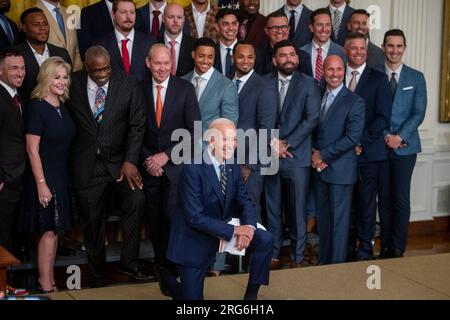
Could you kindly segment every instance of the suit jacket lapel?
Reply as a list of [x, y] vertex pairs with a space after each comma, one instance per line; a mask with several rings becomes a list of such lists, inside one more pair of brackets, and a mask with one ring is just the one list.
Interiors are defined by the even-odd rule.
[[214, 70], [211, 76], [211, 77], [207, 83], [207, 84], [200, 98], [199, 105], [204, 105], [204, 101], [208, 95], [208, 90], [213, 86], [216, 81], [216, 72], [219, 72], [216, 70]]
[[162, 116], [160, 126], [161, 129], [165, 124], [167, 118], [174, 101], [176, 94], [176, 89], [177, 89], [174, 85], [172, 78], [172, 76], [169, 76], [168, 88], [167, 86], [166, 91], [162, 112]]
[[296, 72], [294, 72], [294, 73], [289, 84], [289, 85], [284, 102], [284, 103], [281, 110], [281, 114], [283, 114], [286, 110], [294, 96], [298, 95], [301, 92], [295, 92], [293, 91], [295, 86], [298, 81], [298, 76], [300, 75]]
[[221, 191], [220, 187], [220, 183], [218, 178], [214, 167], [212, 164], [208, 164], [204, 163], [203, 166], [204, 171], [209, 180], [214, 191], [219, 199], [222, 206], [223, 209], [224, 207], [224, 197]]
[[117, 81], [114, 75], [115, 74], [112, 74], [109, 80], [108, 89], [105, 103], [103, 115], [102, 119], [100, 123], [100, 126], [107, 121], [112, 111], [115, 99], [116, 96], [118, 92], [120, 92], [119, 88], [121, 84]]
[[251, 89], [252, 87], [252, 82], [253, 82], [255, 78], [254, 74], [252, 74], [248, 80], [246, 82], [242, 88], [239, 94], [240, 97], [245, 97]]
[[[225, 198], [225, 204], [224, 213], [226, 213], [228, 209], [232, 202], [233, 196], [232, 198], [233, 190], [233, 180], [234, 176], [233, 167], [232, 165], [226, 165], [225, 167], [227, 179], [226, 193]], [[220, 186], [220, 182], [219, 185]], [[219, 188], [220, 191], [220, 187]]]
[[355, 89], [355, 93], [358, 93], [360, 90], [360, 88], [364, 87], [368, 84], [365, 83], [367, 82], [371, 71], [369, 66], [368, 68], [367, 64], [359, 80]]
[[338, 110], [338, 108], [336, 108], [336, 105], [340, 104], [342, 99], [344, 99], [345, 95], [347, 94], [345, 86], [344, 86], [335, 98], [333, 102], [330, 106], [326, 114], [324, 119], [320, 124], [321, 126], [325, 126], [325, 124], [331, 116], [331, 114], [335, 112], [335, 110]]
[[81, 94], [81, 99], [82, 97], [83, 103], [79, 106], [74, 106], [76, 107], [80, 107], [84, 113], [89, 122], [90, 123], [93, 130], [96, 131], [98, 126], [97, 123], [94, 118], [90, 105], [88, 95], [88, 86], [87, 81], [88, 77], [87, 73], [84, 73], [82, 80], [81, 87], [80, 86], [81, 92], [78, 94]]
[[145, 105], [146, 107], [145, 113], [146, 113], [149, 119], [151, 126], [152, 130], [158, 131], [158, 128], [157, 128], [155, 116], [156, 116], [155, 111], [154, 105], [155, 105], [153, 94], [152, 79], [150, 76], [144, 83], [146, 84], [143, 90], [144, 92], [145, 97], [146, 101]]
[[141, 40], [143, 44], [143, 42], [146, 40], [142, 40], [138, 34], [137, 30], [136, 32], [135, 30], [135, 35], [133, 40], [133, 44], [132, 53], [130, 64], [130, 74], [133, 74], [137, 65], [139, 64], [135, 61], [137, 61], [140, 59], [139, 54], [140, 52], [139, 47], [141, 44]]

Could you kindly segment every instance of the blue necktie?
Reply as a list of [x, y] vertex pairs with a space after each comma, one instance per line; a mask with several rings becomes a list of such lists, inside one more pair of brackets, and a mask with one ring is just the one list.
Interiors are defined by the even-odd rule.
[[321, 110], [321, 115], [320, 120], [323, 121], [331, 105], [334, 100], [334, 95], [330, 92], [327, 91], [323, 100], [324, 100]]
[[230, 48], [226, 48], [227, 51], [225, 61], [225, 74], [228, 78], [232, 78], [233, 74], [232, 69], [231, 52], [232, 49]]
[[101, 87], [98, 87], [95, 98], [94, 107], [94, 119], [96, 120], [97, 124], [100, 124], [103, 116], [105, 105], [106, 98], [106, 94], [105, 90]]
[[237, 90], [239, 93], [240, 84], [243, 82], [241, 80], [237, 79], [236, 78], [236, 82], [235, 80]]
[[57, 22], [62, 34], [63, 34], [65, 40], [66, 42], [66, 34], [65, 30], [64, 21], [61, 13], [59, 7], [56, 7], [52, 10], [55, 12], [56, 16], [56, 18]]
[[0, 21], [3, 26], [4, 31], [8, 38], [11, 45], [14, 43], [14, 36], [11, 29], [9, 22], [4, 15], [0, 15]]
[[290, 30], [289, 31], [289, 40], [292, 41], [293, 41], [294, 36], [295, 32], [295, 17], [296, 11], [294, 10], [292, 10], [290, 11], [291, 15], [289, 21]]

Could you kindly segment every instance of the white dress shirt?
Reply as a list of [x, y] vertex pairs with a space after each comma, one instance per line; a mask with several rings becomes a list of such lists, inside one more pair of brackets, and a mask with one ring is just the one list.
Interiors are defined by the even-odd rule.
[[[342, 22], [343, 16], [346, 6], [346, 2], [344, 1], [342, 5], [338, 8], [335, 7], [330, 4], [329, 7], [331, 12], [332, 20], [332, 25], [334, 21], [334, 15], [336, 10], [340, 11], [341, 15], [341, 24]], [[340, 26], [339, 27], [340, 29]]]
[[40, 67], [44, 61], [50, 57], [49, 49], [48, 48], [47, 44], [45, 44], [45, 48], [42, 54], [38, 53], [30, 44], [27, 40], [27, 43], [29, 46], [34, 55], [39, 66]]
[[164, 107], [165, 98], [168, 86], [168, 81], [169, 83], [170, 75], [169, 77], [161, 83], [158, 84], [152, 77], [152, 89], [154, 100], [154, 104], [155, 112], [156, 112], [157, 91], [158, 92], [157, 86], [162, 86], [162, 88], [160, 92], [161, 94], [162, 104]]
[[[90, 107], [93, 114], [94, 114], [96, 110], [95, 107], [95, 99], [97, 91], [97, 90], [99, 87], [88, 75], [87, 88], [88, 98]], [[109, 81], [104, 85], [101, 87], [105, 90], [105, 95], [107, 95], [108, 91]]]
[[195, 23], [197, 29], [197, 33], [198, 37], [202, 37], [203, 35], [207, 15], [210, 10], [210, 4], [208, 0], [208, 4], [206, 10], [203, 12], [198, 11], [194, 5], [193, 3], [192, 6], [192, 11]]
[[[318, 54], [317, 50], [320, 46], [318, 44], [317, 45], [313, 39], [312, 42], [312, 54], [311, 58], [313, 75], [315, 79], [315, 71], [317, 58]], [[328, 53], [330, 46], [331, 42], [330, 38], [322, 47], [321, 45], [322, 51], [322, 62], [323, 64], [325, 59], [328, 55]]]
[[[175, 43], [175, 54], [176, 52], [175, 59], [176, 63], [175, 70], [177, 69], [178, 65], [179, 58], [181, 45], [183, 34], [181, 31], [180, 34], [174, 39]], [[170, 50], [171, 48], [170, 42], [172, 39], [166, 34], [168, 33], [164, 33], [164, 38], [165, 44]]]
[[115, 28], [114, 31], [119, 50], [119, 51], [122, 57], [122, 40], [128, 39], [127, 43], [127, 47], [129, 54], [130, 62], [130, 66], [132, 62], [132, 51], [135, 33], [134, 27], [126, 37], [123, 35]]
[[225, 46], [222, 42], [219, 42], [220, 51], [222, 68], [222, 72], [225, 76], [226, 72], [226, 62], [227, 48], [230, 48], [231, 50], [230, 54], [231, 56], [231, 61], [233, 64], [233, 49], [237, 42], [238, 42], [237, 38], [229, 47]]
[[195, 87], [197, 83], [197, 77], [201, 76], [204, 80], [200, 85], [199, 94], [198, 100], [199, 100], [203, 93], [214, 71], [214, 67], [211, 67], [207, 72], [201, 75], [198, 74], [194, 68], [194, 70], [193, 77], [191, 81], [191, 82], [194, 86]]
[[163, 18], [162, 18], [166, 5], [167, 7], [167, 3], [165, 0], [162, 6], [158, 9], [156, 9], [151, 2], [149, 2], [150, 18], [150, 32], [152, 25], [154, 16], [153, 13], [154, 10], [157, 10], [161, 12], [158, 16], [159, 23], [159, 27], [160, 29], [163, 21]]
[[288, 19], [289, 22], [290, 20], [291, 14], [290, 10], [294, 10], [296, 11], [295, 18], [295, 28], [294, 32], [297, 28], [297, 26], [301, 16], [303, 8], [303, 4], [301, 4], [294, 8], [295, 7], [290, 7], [287, 3], [284, 7], [284, 11]]
[[388, 81], [390, 81], [392, 76], [393, 71], [394, 72], [396, 73], [395, 78], [398, 84], [400, 79], [400, 75], [403, 67], [403, 63], [395, 70], [391, 70], [385, 63], [385, 72], [388, 78]]
[[237, 78], [235, 74], [235, 76], [233, 80], [233, 83], [236, 83], [236, 80], [240, 80], [241, 82], [239, 86], [238, 94], [239, 93], [240, 93], [245, 84], [252, 75], [254, 71], [254, 69], [252, 69], [249, 73], [245, 75], [240, 78]]
[[18, 95], [17, 90], [18, 89], [9, 86], [9, 85], [4, 82], [0, 80], [0, 85], [2, 85], [7, 91], [11, 96], [13, 98], [17, 93]]
[[365, 63], [357, 69], [352, 69], [347, 63], [346, 74], [346, 79], [345, 77], [346, 86], [348, 89], [351, 80], [352, 78], [352, 71], [358, 71], [359, 74], [356, 77], [356, 83], [357, 85], [359, 81], [361, 76], [365, 69], [366, 65], [366, 63]]

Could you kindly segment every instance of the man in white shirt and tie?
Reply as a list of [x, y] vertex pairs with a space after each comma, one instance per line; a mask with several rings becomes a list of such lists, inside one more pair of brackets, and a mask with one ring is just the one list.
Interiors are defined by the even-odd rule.
[[235, 69], [233, 63], [233, 49], [238, 40], [237, 38], [239, 27], [238, 16], [237, 11], [227, 8], [219, 10], [216, 16], [216, 28], [218, 35], [219, 41], [216, 47], [216, 54], [214, 67], [231, 80], [233, 78]]
[[138, 9], [138, 15], [140, 15], [140, 22], [141, 24], [139, 30], [140, 30], [151, 35], [156, 39], [164, 32], [164, 25], [162, 16], [167, 5], [167, 0], [149, 0], [148, 4]]
[[344, 46], [345, 38], [348, 32], [347, 24], [354, 9], [348, 5], [346, 0], [330, 0], [330, 3], [328, 7], [331, 13], [332, 19], [332, 29], [333, 31], [331, 37], [332, 40], [341, 46]]

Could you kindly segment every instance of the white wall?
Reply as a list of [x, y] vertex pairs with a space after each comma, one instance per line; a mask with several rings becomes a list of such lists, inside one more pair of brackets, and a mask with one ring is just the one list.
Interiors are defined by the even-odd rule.
[[[381, 45], [384, 33], [391, 28], [400, 28], [405, 32], [408, 46], [405, 56], [405, 63], [423, 72], [427, 82], [428, 101], [426, 118], [420, 128], [423, 152], [419, 155], [413, 177], [411, 197], [412, 214], [411, 221], [430, 220], [434, 217], [450, 215], [450, 124], [438, 123], [439, 107], [443, 14], [443, 0], [351, 0], [351, 6], [355, 8], [364, 8], [372, 13], [371, 21], [371, 39], [376, 45]], [[286, 2], [282, 0], [261, 0], [261, 12], [266, 15], [282, 6]], [[329, 5], [327, 0], [304, 0], [303, 3], [312, 10]]]

